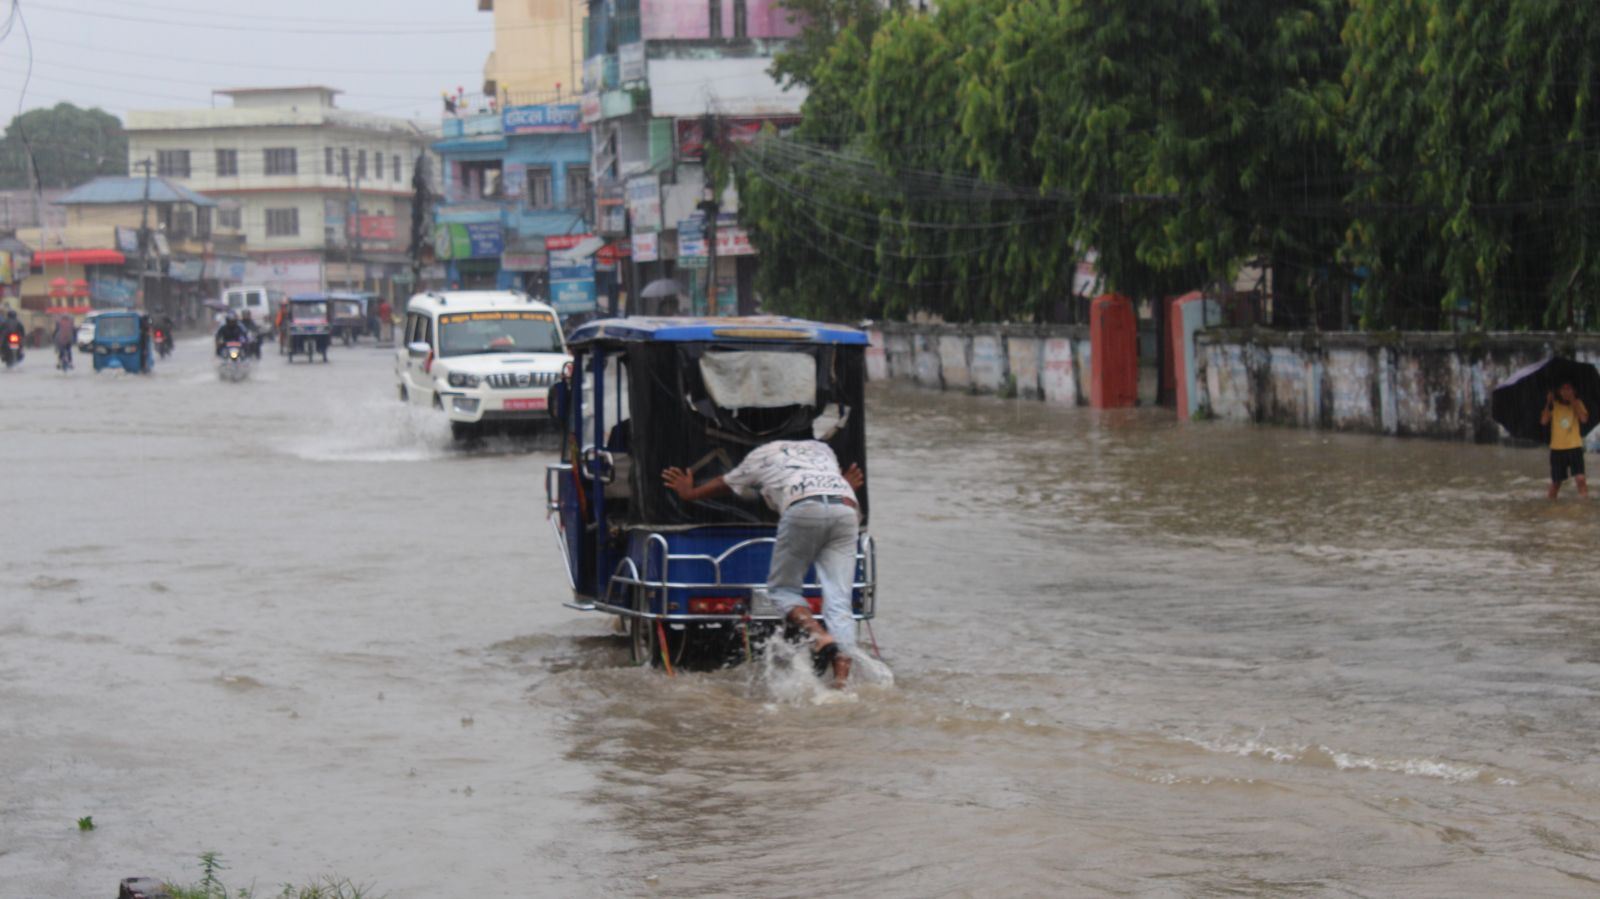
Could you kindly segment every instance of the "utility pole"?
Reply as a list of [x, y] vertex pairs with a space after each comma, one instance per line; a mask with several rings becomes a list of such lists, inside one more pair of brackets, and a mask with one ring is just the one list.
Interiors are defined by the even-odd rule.
[[149, 293], [149, 262], [152, 240], [149, 227], [150, 193], [153, 162], [147, 158], [133, 165], [143, 169], [144, 176], [143, 195], [141, 211], [141, 223], [139, 233], [140, 269], [140, 292], [144, 297], [145, 307], [148, 312], [151, 307]]
[[[361, 239], [360, 234], [361, 219], [360, 206], [360, 173], [354, 173], [347, 167], [345, 172], [349, 197], [347, 204], [346, 267], [346, 280], [350, 279], [354, 260], [353, 256]], [[364, 275], [361, 282], [352, 289], [359, 290], [364, 287]]]

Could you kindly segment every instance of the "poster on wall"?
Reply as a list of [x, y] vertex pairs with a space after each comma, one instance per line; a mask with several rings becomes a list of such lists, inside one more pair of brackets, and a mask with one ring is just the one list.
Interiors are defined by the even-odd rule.
[[645, 231], [655, 232], [661, 230], [662, 220], [662, 208], [659, 176], [653, 173], [646, 175], [634, 176], [627, 181], [625, 189], [625, 198], [628, 212], [631, 217], [634, 232]]
[[632, 239], [633, 251], [635, 260], [642, 263], [655, 261], [659, 260], [659, 235], [655, 233], [640, 233], [636, 232]]

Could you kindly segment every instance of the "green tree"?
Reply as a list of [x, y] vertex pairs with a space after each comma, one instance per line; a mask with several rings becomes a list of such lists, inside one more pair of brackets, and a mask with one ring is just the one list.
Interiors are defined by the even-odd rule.
[[1350, 197], [1359, 214], [1352, 230], [1348, 257], [1371, 273], [1361, 292], [1369, 325], [1436, 327], [1442, 311], [1470, 308], [1484, 328], [1563, 327], [1583, 316], [1592, 323], [1600, 307], [1600, 209], [1590, 197], [1600, 163], [1595, 151], [1600, 132], [1590, 114], [1600, 73], [1600, 8], [1551, 0], [1414, 0], [1406, 3], [1354, 0], [1344, 36], [1351, 53], [1346, 76], [1350, 117], [1342, 140], [1356, 183]]
[[0, 188], [24, 188], [32, 186], [28, 147], [32, 149], [32, 160], [37, 167], [40, 184], [43, 189], [72, 188], [101, 175], [125, 175], [128, 171], [127, 139], [117, 118], [99, 109], [83, 109], [68, 103], [61, 103], [52, 108], [30, 110], [12, 119], [0, 141]]

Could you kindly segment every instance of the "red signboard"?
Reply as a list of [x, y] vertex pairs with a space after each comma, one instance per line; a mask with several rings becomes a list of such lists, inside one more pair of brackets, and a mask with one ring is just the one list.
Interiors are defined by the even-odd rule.
[[392, 241], [397, 238], [397, 225], [395, 216], [360, 216], [360, 235], [363, 240]]
[[[769, 119], [755, 118], [720, 119], [721, 139], [733, 144], [751, 144], [758, 138], [764, 126], [771, 122], [780, 137], [789, 133], [800, 123], [799, 117], [782, 117]], [[703, 157], [705, 142], [703, 119], [678, 119], [675, 124], [678, 155], [681, 160], [697, 160]]]
[[573, 235], [563, 235], [547, 236], [545, 240], [546, 251], [555, 251], [571, 249], [584, 241], [592, 238], [593, 234], [577, 234]]

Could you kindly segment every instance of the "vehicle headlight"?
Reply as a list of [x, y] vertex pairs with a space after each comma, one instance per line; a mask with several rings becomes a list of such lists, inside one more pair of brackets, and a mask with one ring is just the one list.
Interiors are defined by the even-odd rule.
[[447, 379], [450, 386], [461, 388], [476, 388], [481, 383], [481, 377], [477, 375], [464, 373], [450, 372]]
[[453, 410], [460, 413], [469, 414], [476, 412], [480, 404], [480, 400], [476, 398], [460, 397], [452, 397]]

